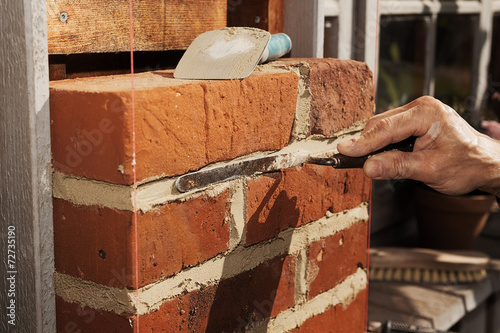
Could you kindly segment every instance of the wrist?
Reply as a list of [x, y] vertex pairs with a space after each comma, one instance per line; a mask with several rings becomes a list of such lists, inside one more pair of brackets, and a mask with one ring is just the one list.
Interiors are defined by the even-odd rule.
[[483, 171], [479, 173], [483, 176], [482, 179], [482, 186], [478, 188], [483, 191], [488, 192], [494, 194], [497, 198], [500, 198], [500, 141], [491, 138], [487, 136], [483, 136], [480, 141], [481, 147], [483, 151], [482, 163], [482, 167]]

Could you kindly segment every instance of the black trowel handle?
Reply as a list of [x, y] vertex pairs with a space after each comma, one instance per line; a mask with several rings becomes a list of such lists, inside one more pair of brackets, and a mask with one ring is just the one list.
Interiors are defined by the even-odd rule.
[[341, 154], [336, 154], [329, 158], [313, 158], [309, 163], [315, 164], [330, 165], [335, 168], [341, 169], [358, 168], [362, 168], [367, 159], [371, 156], [384, 152], [395, 150], [397, 150], [405, 152], [409, 152], [413, 151], [415, 141], [417, 137], [410, 137], [398, 143], [391, 144], [368, 155], [363, 156], [359, 157], [352, 157]]

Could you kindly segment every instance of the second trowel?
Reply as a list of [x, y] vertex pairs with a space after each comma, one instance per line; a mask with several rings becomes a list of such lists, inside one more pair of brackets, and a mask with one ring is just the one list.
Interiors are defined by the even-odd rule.
[[291, 51], [291, 39], [285, 34], [281, 33], [272, 35], [268, 32], [257, 28], [237, 27], [228, 27], [221, 29], [208, 31], [195, 38], [180, 60], [174, 72], [174, 78], [181, 79], [240, 79], [249, 76], [258, 64], [272, 59], [276, 59]]
[[252, 176], [256, 174], [270, 172], [293, 167], [308, 163], [309, 164], [329, 165], [335, 168], [343, 169], [350, 168], [362, 168], [367, 158], [373, 155], [387, 151], [396, 150], [407, 152], [412, 152], [416, 137], [411, 137], [398, 143], [392, 144], [369, 155], [358, 157], [351, 157], [341, 154], [336, 154], [330, 157], [316, 157], [312, 156], [308, 153], [302, 151], [277, 154], [272, 154], [267, 156], [239, 161], [221, 166], [217, 167], [209, 168], [183, 175], [176, 180], [175, 186], [179, 192], [185, 192], [202, 188], [207, 186], [242, 177]]

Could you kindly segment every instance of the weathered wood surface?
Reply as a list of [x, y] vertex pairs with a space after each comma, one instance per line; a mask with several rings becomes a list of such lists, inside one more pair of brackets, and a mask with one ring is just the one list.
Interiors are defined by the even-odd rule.
[[[47, 0], [47, 17], [49, 54], [90, 53], [130, 51], [129, 0]], [[225, 27], [227, 23], [227, 0], [143, 0], [133, 2], [134, 50], [140, 51], [186, 49], [195, 37], [204, 32]]]
[[233, 26], [254, 27], [268, 31], [272, 34], [284, 32], [284, 13], [285, 9], [284, 0], [255, 0], [251, 1], [245, 0], [228, 0], [227, 4], [228, 26]]
[[0, 254], [1, 258], [0, 299], [0, 332], [56, 332], [55, 302], [53, 281], [54, 263], [53, 244], [50, 131], [47, 44], [45, 17], [45, 1], [39, 0], [0, 1], [0, 96], [0, 180], [2, 185], [0, 191]]
[[430, 327], [441, 330], [447, 330], [484, 302], [493, 292], [491, 281], [488, 279], [481, 282], [467, 285], [436, 285], [377, 282], [370, 282], [369, 297], [369, 321], [377, 321], [394, 320], [413, 324], [424, 327]]

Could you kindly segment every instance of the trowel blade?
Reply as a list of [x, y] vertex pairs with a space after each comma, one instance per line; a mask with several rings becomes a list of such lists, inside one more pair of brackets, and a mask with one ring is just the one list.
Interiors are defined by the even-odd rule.
[[175, 185], [179, 192], [185, 192], [202, 188], [207, 186], [242, 177], [252, 176], [261, 173], [276, 171], [300, 165], [308, 162], [310, 158], [309, 154], [302, 152], [294, 152], [292, 153], [286, 153], [239, 161], [225, 165], [202, 170], [186, 174], [177, 179]]

